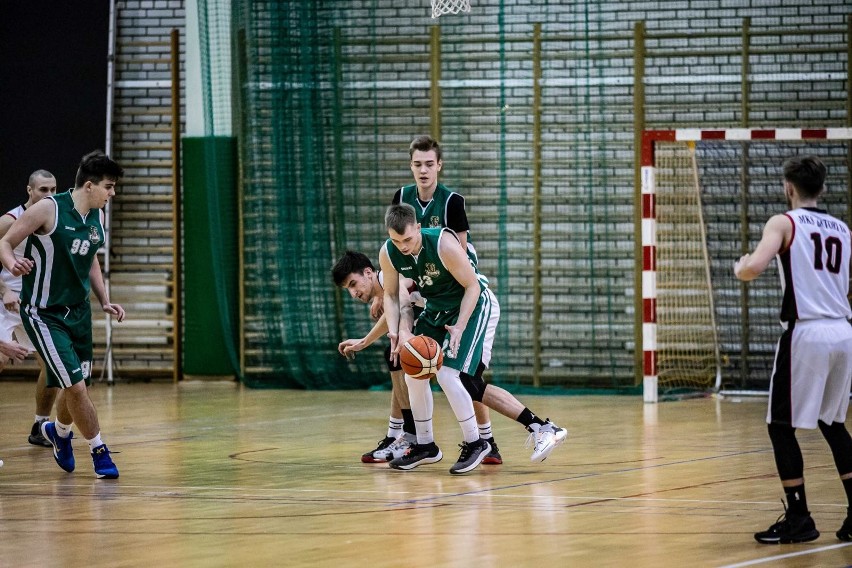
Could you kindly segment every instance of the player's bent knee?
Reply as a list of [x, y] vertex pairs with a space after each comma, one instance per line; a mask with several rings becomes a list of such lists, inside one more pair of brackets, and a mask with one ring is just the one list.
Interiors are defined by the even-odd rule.
[[460, 373], [460, 377], [462, 384], [467, 392], [468, 392], [472, 400], [476, 402], [482, 402], [486, 387], [486, 384], [480, 376], [472, 376], [466, 373]]

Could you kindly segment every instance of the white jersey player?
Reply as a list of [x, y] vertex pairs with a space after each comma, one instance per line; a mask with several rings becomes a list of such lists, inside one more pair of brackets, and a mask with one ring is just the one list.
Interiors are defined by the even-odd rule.
[[[3, 267], [0, 273], [0, 294], [2, 301], [0, 308], [0, 342], [17, 342], [19, 348], [23, 349], [24, 357], [12, 357], [16, 359], [23, 359], [27, 354], [36, 352], [24, 329], [19, 311], [22, 277], [13, 275]], [[26, 209], [47, 196], [56, 194], [56, 181], [53, 175], [45, 170], [37, 170], [30, 175], [27, 188], [28, 198], [25, 203], [14, 208], [0, 217], [0, 237], [4, 236], [16, 219], [20, 217]], [[48, 420], [56, 397], [56, 389], [46, 387], [46, 377], [43, 360], [36, 354], [40, 369], [36, 391], [36, 403], [35, 420], [28, 438], [29, 444], [52, 447], [49, 441], [44, 438], [40, 431], [40, 424]], [[26, 244], [25, 239], [13, 251], [16, 257], [23, 258]], [[0, 371], [5, 365], [10, 357], [0, 357]]]
[[784, 163], [784, 191], [791, 208], [787, 213], [773, 216], [766, 224], [761, 240], [752, 254], [743, 256], [734, 266], [735, 275], [744, 282], [754, 279], [765, 270], [773, 258], [777, 256], [783, 294], [781, 319], [784, 330], [778, 343], [771, 381], [767, 420], [777, 468], [788, 502], [785, 516], [765, 530], [754, 534], [756, 541], [767, 544], [807, 542], [820, 536], [808, 511], [804, 482], [802, 454], [795, 435], [795, 428], [820, 429], [829, 445], [849, 502], [848, 516], [836, 536], [843, 541], [852, 541], [852, 440], [845, 426], [852, 375], [852, 314], [848, 299], [852, 246], [848, 225], [818, 207], [817, 202], [824, 188], [826, 168], [818, 158], [807, 156], [791, 158]]

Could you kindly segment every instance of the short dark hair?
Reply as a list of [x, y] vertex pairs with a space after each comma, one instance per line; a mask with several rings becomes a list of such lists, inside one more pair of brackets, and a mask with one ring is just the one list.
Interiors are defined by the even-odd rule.
[[332, 269], [332, 277], [336, 286], [342, 286], [347, 277], [351, 274], [355, 273], [363, 275], [365, 269], [376, 270], [368, 257], [362, 253], [354, 251], [347, 250], [339, 260], [335, 264]]
[[404, 233], [409, 225], [417, 223], [415, 210], [409, 203], [399, 203], [390, 206], [386, 211], [385, 220], [386, 228], [391, 229], [400, 234]]
[[28, 186], [33, 187], [35, 183], [35, 179], [38, 177], [49, 178], [54, 178], [55, 176], [47, 170], [42, 169], [38, 169], [31, 173], [28, 179]]
[[816, 198], [823, 190], [827, 173], [826, 168], [822, 161], [815, 156], [807, 155], [809, 156], [795, 156], [787, 159], [783, 164], [783, 173], [784, 179], [794, 185], [801, 196], [807, 198]]
[[438, 161], [442, 160], [442, 152], [441, 147], [438, 141], [427, 135], [422, 135], [417, 137], [410, 143], [409, 152], [410, 158], [413, 158], [413, 152], [418, 151], [427, 152], [434, 149]]
[[82, 187], [85, 183], [91, 182], [98, 185], [105, 177], [116, 182], [123, 176], [124, 172], [120, 166], [108, 156], [100, 150], [96, 150], [87, 154], [81, 159], [75, 179], [75, 187]]

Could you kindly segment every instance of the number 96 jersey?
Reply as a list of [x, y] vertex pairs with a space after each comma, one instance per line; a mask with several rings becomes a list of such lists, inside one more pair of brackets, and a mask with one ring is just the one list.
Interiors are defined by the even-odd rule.
[[782, 323], [793, 322], [797, 320], [831, 319], [850, 319], [852, 313], [847, 296], [849, 289], [851, 245], [849, 229], [845, 223], [821, 209], [807, 207], [789, 211], [785, 214], [793, 222], [793, 235], [789, 246], [777, 255], [783, 296], [781, 314]]
[[99, 209], [93, 209], [84, 217], [76, 210], [70, 191], [54, 196], [46, 196], [55, 203], [55, 221], [52, 230], [45, 235], [33, 234], [28, 237], [24, 256], [34, 261], [34, 266], [30, 273], [23, 277], [21, 297], [22, 304], [46, 308], [61, 306], [72, 306], [88, 300], [90, 292], [89, 273], [98, 250], [103, 245], [105, 236]]

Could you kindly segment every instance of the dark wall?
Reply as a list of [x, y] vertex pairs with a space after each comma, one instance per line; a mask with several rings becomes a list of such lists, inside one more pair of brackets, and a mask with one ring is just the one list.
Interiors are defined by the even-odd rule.
[[47, 169], [56, 176], [60, 191], [73, 185], [77, 165], [84, 154], [105, 145], [109, 8], [108, 0], [44, 0], [4, 1], [0, 2], [0, 214], [24, 201], [28, 176], [35, 169]]

